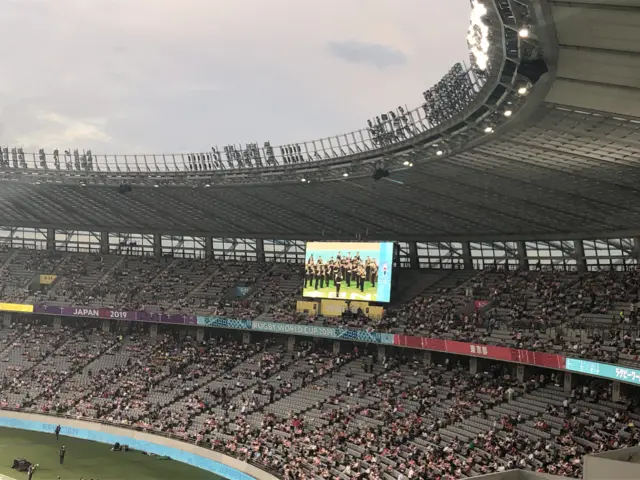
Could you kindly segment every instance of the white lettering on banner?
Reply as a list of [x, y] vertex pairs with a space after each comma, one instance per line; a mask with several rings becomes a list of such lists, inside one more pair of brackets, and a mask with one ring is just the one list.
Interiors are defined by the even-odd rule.
[[119, 319], [126, 319], [127, 317], [127, 312], [114, 311], [110, 311], [110, 318]]
[[475, 345], [471, 344], [470, 347], [470, 351], [472, 354], [481, 355], [487, 355], [488, 351], [486, 346], [479, 345]]
[[332, 338], [337, 338], [336, 332], [335, 328], [313, 326], [309, 325], [290, 324], [269, 322], [257, 321], [253, 321], [252, 330], [280, 333], [285, 333], [312, 336], [316, 336]]
[[640, 383], [640, 372], [634, 370], [622, 368], [616, 368], [616, 377], [624, 380], [636, 383]]
[[94, 316], [98, 317], [99, 315], [99, 310], [91, 309], [75, 309], [74, 313], [72, 314], [75, 316]]

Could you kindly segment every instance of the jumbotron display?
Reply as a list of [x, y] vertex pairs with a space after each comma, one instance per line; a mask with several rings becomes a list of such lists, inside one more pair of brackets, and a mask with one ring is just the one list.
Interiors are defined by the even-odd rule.
[[371, 243], [343, 242], [310, 242], [306, 244], [304, 297], [379, 302], [390, 302], [390, 297], [393, 256], [393, 242]]

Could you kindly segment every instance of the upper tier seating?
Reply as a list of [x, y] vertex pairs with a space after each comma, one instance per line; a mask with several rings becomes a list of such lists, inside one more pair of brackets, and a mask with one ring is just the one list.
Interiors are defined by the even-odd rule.
[[[20, 250], [0, 252], [0, 292], [3, 301], [115, 308], [206, 315], [218, 315], [236, 318], [346, 326], [425, 336], [554, 352], [626, 365], [639, 365], [638, 292], [640, 285], [640, 271], [616, 272], [593, 272], [501, 271], [494, 269], [483, 271], [430, 271], [412, 274], [410, 286], [402, 293], [410, 298], [402, 305], [392, 305], [382, 321], [373, 321], [362, 314], [346, 318], [329, 318], [300, 315], [295, 310], [302, 283], [302, 267], [298, 265], [200, 260], [90, 254], [70, 254]], [[27, 288], [41, 274], [54, 274], [58, 279], [46, 291], [34, 291]], [[489, 305], [478, 310], [474, 309], [474, 300], [490, 301]], [[245, 296], [237, 298], [236, 291], [240, 286]]]

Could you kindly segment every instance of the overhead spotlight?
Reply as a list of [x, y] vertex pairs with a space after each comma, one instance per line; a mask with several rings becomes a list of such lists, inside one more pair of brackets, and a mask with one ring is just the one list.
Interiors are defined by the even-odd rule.
[[413, 167], [413, 163], [409, 163], [409, 167]]
[[349, 175], [349, 173], [345, 172], [344, 174], [343, 172], [343, 177], [348, 177]]
[[304, 178], [303, 179], [302, 177], [301, 182], [306, 183], [307, 180]]
[[511, 110], [507, 110], [504, 112], [504, 116], [506, 117], [510, 117], [511, 116], [513, 112]]
[[154, 188], [159, 188], [159, 185], [158, 184], [154, 184]]
[[404, 161], [404, 166], [409, 166], [410, 162], [408, 161]]
[[518, 35], [522, 38], [528, 38], [530, 33], [528, 28], [524, 27], [525, 28], [520, 29], [518, 33]]
[[520, 87], [518, 90], [518, 94], [521, 95], [526, 95], [528, 91], [529, 90], [525, 87]]
[[374, 171], [373, 175], [373, 179], [376, 181], [382, 180], [380, 179], [384, 178], [389, 177], [389, 172], [387, 169], [379, 168]]
[[205, 187], [208, 188], [212, 186], [210, 184], [206, 184]]
[[491, 133], [493, 132], [493, 128], [489, 126], [484, 129], [485, 134], [486, 133]]
[[440, 156], [443, 155], [443, 151], [442, 150], [438, 150], [436, 153], [436, 155]]

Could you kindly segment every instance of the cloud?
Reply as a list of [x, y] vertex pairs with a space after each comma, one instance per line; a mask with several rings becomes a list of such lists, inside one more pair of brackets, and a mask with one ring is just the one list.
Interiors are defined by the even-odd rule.
[[279, 0], [189, 0], [189, 9], [179, 0], [18, 0], [7, 2], [0, 18], [0, 56], [5, 74], [0, 77], [0, 144], [33, 150], [79, 148], [104, 153], [173, 153], [208, 150], [211, 146], [269, 141], [278, 144], [325, 138], [364, 127], [367, 119], [397, 105], [418, 106], [422, 92], [439, 80], [454, 62], [469, 58], [465, 40], [470, 9], [468, 0], [403, 0], [403, 9], [391, 0], [368, 0], [364, 10], [360, 2]]
[[344, 42], [330, 42], [328, 46], [329, 52], [336, 57], [350, 63], [359, 64], [370, 64], [380, 69], [385, 69], [391, 67], [406, 64], [408, 59], [407, 55], [403, 52], [390, 46], [352, 41]]

